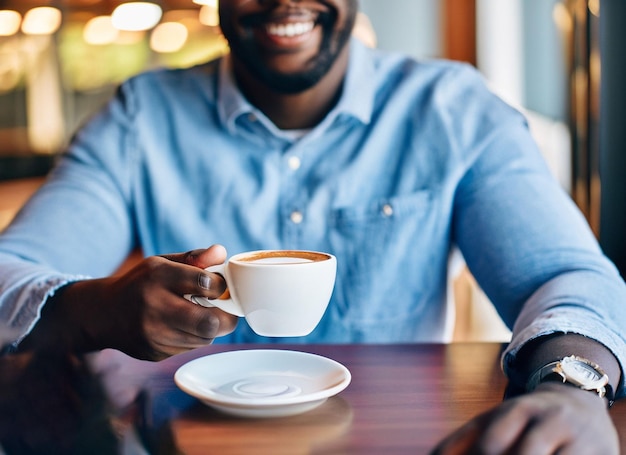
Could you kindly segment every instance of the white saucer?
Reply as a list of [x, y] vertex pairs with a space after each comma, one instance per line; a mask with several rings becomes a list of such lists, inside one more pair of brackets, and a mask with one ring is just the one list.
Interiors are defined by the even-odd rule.
[[210, 406], [228, 414], [246, 417], [280, 417], [298, 414], [311, 410], [322, 404], [330, 397], [344, 390], [351, 381], [351, 374], [346, 367], [335, 361], [318, 355], [296, 351], [252, 349], [219, 353], [199, 358], [185, 364], [178, 369], [174, 377], [176, 384], [184, 391]]

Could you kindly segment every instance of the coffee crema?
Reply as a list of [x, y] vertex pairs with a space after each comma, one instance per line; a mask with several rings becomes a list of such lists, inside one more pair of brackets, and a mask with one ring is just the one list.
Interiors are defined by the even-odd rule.
[[233, 258], [239, 262], [246, 262], [264, 264], [288, 264], [301, 263], [318, 262], [330, 259], [329, 255], [322, 253], [298, 250], [269, 250], [265, 251], [260, 251], [251, 253]]

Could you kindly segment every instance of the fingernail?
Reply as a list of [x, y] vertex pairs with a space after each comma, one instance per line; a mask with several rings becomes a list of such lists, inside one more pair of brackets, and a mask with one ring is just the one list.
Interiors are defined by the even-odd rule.
[[198, 283], [201, 288], [206, 289], [210, 289], [211, 279], [208, 275], [204, 274], [200, 274], [198, 279]]

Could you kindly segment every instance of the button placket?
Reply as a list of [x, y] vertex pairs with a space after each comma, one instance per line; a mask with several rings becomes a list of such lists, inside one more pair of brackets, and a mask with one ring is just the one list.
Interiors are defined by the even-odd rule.
[[283, 184], [281, 190], [283, 223], [283, 240], [289, 248], [301, 248], [307, 231], [310, 227], [307, 211], [311, 202], [309, 193], [310, 189], [307, 185], [310, 168], [309, 153], [314, 152], [307, 144], [306, 138], [288, 144], [283, 150]]
[[298, 146], [295, 144], [286, 149], [283, 162], [287, 170], [285, 177], [283, 189], [284, 211], [285, 217], [284, 222], [285, 224], [283, 232], [285, 245], [290, 248], [298, 248], [303, 234], [305, 215], [303, 208], [306, 207], [306, 201], [302, 199], [306, 192], [303, 187], [302, 162], [298, 152]]

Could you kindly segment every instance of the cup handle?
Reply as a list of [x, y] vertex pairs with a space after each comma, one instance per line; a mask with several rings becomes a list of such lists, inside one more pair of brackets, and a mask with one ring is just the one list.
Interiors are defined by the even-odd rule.
[[[224, 294], [229, 296], [227, 298], [209, 299], [207, 297], [189, 294], [185, 294], [184, 298], [198, 305], [206, 307], [216, 307], [228, 313], [241, 317], [245, 316], [243, 309], [238, 302], [234, 301], [228, 292], [228, 291]], [[210, 272], [219, 274], [226, 279], [225, 268], [225, 263], [206, 268], [205, 270]]]

